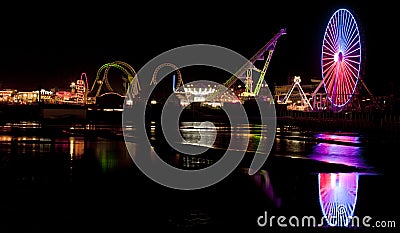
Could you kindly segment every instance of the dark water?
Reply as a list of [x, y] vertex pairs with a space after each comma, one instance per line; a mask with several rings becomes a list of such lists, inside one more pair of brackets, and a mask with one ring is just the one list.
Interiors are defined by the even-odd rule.
[[[246, 173], [259, 141], [260, 125], [250, 125], [250, 141], [245, 158], [235, 171], [219, 183], [206, 188], [195, 190], [178, 190], [165, 187], [154, 182], [142, 173], [133, 162], [126, 148], [119, 125], [88, 124], [84, 125], [53, 125], [31, 122], [14, 123], [5, 123], [0, 126], [0, 232], [148, 232], [152, 231], [197, 232], [217, 230], [249, 232], [324, 231], [338, 231], [379, 230], [395, 232], [399, 227], [397, 179], [396, 147], [399, 140], [390, 140], [374, 135], [361, 135], [354, 132], [308, 132], [293, 128], [279, 128], [270, 154], [262, 169], [252, 177]], [[182, 136], [190, 144], [211, 147], [206, 155], [192, 156], [182, 154], [170, 148], [160, 136], [158, 126], [149, 127], [149, 138], [156, 153], [171, 165], [184, 169], [200, 169], [211, 165], [220, 159], [231, 138], [229, 127], [217, 124], [217, 128], [201, 127], [195, 122], [186, 122], [181, 129]], [[353, 226], [347, 219], [358, 217], [362, 221], [366, 216], [372, 218], [368, 221], [369, 227], [361, 224]], [[303, 216], [313, 216], [316, 220], [316, 227], [301, 222]], [[377, 223], [386, 224], [386, 228], [378, 228]], [[321, 221], [323, 216], [334, 217]], [[395, 224], [396, 228], [388, 226]]]

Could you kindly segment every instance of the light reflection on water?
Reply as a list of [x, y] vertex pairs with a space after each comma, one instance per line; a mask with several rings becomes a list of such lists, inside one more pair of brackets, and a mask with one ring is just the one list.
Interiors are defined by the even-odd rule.
[[362, 149], [357, 146], [339, 145], [328, 143], [320, 143], [315, 145], [313, 153], [307, 156], [311, 159], [326, 162], [333, 163], [337, 163], [360, 168], [367, 168], [367, 165], [363, 159], [361, 155]]
[[[266, 127], [258, 124], [246, 125], [239, 125], [232, 127], [224, 123], [216, 124], [212, 125], [199, 122], [184, 122], [181, 126], [180, 131], [184, 140], [186, 144], [208, 147], [216, 149], [227, 149], [230, 142], [233, 149], [242, 148], [243, 143], [247, 143], [248, 138], [247, 152], [255, 152], [259, 146], [263, 138], [261, 134], [261, 130], [266, 130]], [[262, 150], [258, 152], [262, 152]], [[265, 141], [265, 135], [264, 138]]]
[[[55, 137], [31, 136], [13, 136], [5, 134], [0, 136], [1, 145], [0, 150], [10, 153], [50, 153], [53, 151], [59, 153], [66, 153], [70, 156], [71, 160], [80, 160], [88, 151], [97, 155], [104, 171], [115, 168], [117, 163], [114, 158], [118, 158], [131, 159], [125, 148], [124, 142], [119, 142], [114, 145], [109, 141], [89, 141], [83, 136]], [[273, 151], [275, 154], [293, 157], [302, 157], [324, 162], [335, 163], [364, 168], [369, 167], [363, 158], [362, 154], [363, 150], [360, 144], [358, 135], [344, 135], [329, 133], [319, 133], [315, 134], [315, 139], [324, 139], [324, 142], [319, 142], [309, 141], [298, 132], [292, 132], [293, 138], [286, 138], [276, 137]], [[249, 138], [249, 142], [247, 152], [253, 152], [257, 149], [262, 138], [261, 133], [263, 126], [259, 125], [241, 126], [237, 126], [235, 130], [230, 129], [226, 124], [205, 125], [198, 122], [187, 122], [182, 125], [181, 132], [182, 136], [188, 144], [200, 146], [204, 146], [216, 149], [223, 149], [228, 147], [232, 135], [233, 145], [237, 142], [243, 142], [243, 138]], [[192, 169], [209, 166], [217, 161], [217, 159], [187, 156], [174, 152], [166, 156], [171, 156], [170, 160], [178, 167], [184, 167], [187, 169]], [[87, 130], [91, 131], [100, 130], [109, 130], [115, 134], [119, 135], [122, 131], [116, 126], [99, 125], [87, 124], [85, 125], [77, 125], [71, 126], [76, 130]], [[157, 138], [159, 137], [156, 133], [157, 129], [155, 125], [152, 125], [150, 131], [150, 141], [157, 145]], [[335, 144], [335, 141], [347, 142], [351, 144]], [[28, 125], [36, 127], [41, 124], [33, 123]], [[10, 142], [13, 146], [5, 146]], [[250, 134], [243, 134], [249, 130]], [[121, 153], [123, 156], [118, 157]], [[22, 127], [25, 127], [25, 122]]]
[[[358, 191], [358, 183], [360, 174], [356, 172], [351, 172], [347, 173], [319, 173], [318, 176], [319, 200], [322, 214], [325, 216], [325, 221], [329, 226], [338, 227], [346, 227], [353, 226], [357, 223], [353, 220], [357, 201]], [[316, 138], [331, 141], [331, 143], [325, 142], [319, 143], [313, 147], [313, 152], [306, 157], [310, 158], [314, 160], [345, 165], [360, 168], [371, 168], [366, 163], [362, 155], [363, 151], [359, 142], [359, 137], [357, 134], [349, 135], [330, 133], [321, 133], [316, 134]], [[336, 142], [350, 143], [345, 145], [340, 144], [336, 144]]]
[[307, 148], [310, 144], [310, 143], [304, 140], [292, 139], [281, 138], [277, 137], [276, 139], [275, 137], [275, 144], [274, 144], [276, 152], [281, 155], [288, 155], [292, 157], [300, 156], [307, 152]]
[[[109, 172], [119, 167], [123, 167], [131, 164], [131, 158], [126, 150], [125, 143], [121, 141], [94, 140], [90, 141], [85, 136], [76, 136], [48, 138], [37, 136], [22, 136], [0, 135], [0, 154], [6, 155], [7, 154], [15, 157], [43, 155], [47, 156], [53, 154], [56, 156], [68, 155], [70, 161], [77, 161], [89, 158], [93, 155], [98, 162], [103, 172]], [[70, 170], [73, 169], [71, 164]]]
[[[117, 142], [107, 140], [103, 141], [95, 139], [89, 139], [84, 136], [64, 136], [50, 135], [50, 137], [30, 135], [21, 135], [15, 136], [4, 134], [0, 136], [0, 150], [4, 152], [20, 154], [31, 153], [35, 154], [56, 152], [57, 153], [67, 153], [72, 160], [79, 160], [88, 153], [93, 153], [97, 156], [105, 172], [107, 167], [111, 169], [116, 166], [115, 158], [131, 159], [122, 140]], [[298, 131], [291, 133], [291, 137], [276, 137], [273, 150], [273, 154], [291, 157], [301, 157], [324, 162], [333, 163], [338, 163], [350, 166], [365, 168], [370, 167], [362, 157], [363, 149], [359, 143], [359, 136], [355, 134], [316, 133], [314, 139], [325, 139], [321, 142], [309, 140]], [[232, 129], [225, 124], [220, 123], [210, 124], [203, 124], [199, 122], [183, 122], [181, 129], [181, 133], [186, 143], [198, 146], [204, 146], [216, 149], [227, 149], [231, 140], [233, 145], [241, 143], [248, 137], [249, 141], [247, 149], [247, 152], [254, 152], [258, 147], [263, 138], [261, 131], [266, 128], [261, 125], [240, 125]], [[196, 168], [209, 166], [218, 159], [212, 158], [187, 156], [171, 151], [165, 154], [177, 167]], [[108, 130], [118, 136], [123, 131], [117, 126], [113, 125], [109, 126], [105, 125], [86, 124], [78, 125], [69, 126], [69, 130], [74, 129], [72, 132], [79, 132], [85, 130], [92, 132]], [[160, 143], [156, 140], [160, 138], [155, 131], [159, 130], [155, 124], [151, 124], [149, 138], [157, 148]], [[25, 122], [21, 123], [13, 123], [11, 127], [41, 127], [41, 124], [34, 122]], [[349, 143], [350, 144], [336, 144], [337, 141]], [[11, 125], [7, 123], [4, 127], [8, 127]], [[242, 132], [250, 132], [248, 135]]]
[[106, 141], [99, 141], [101, 142], [89, 143], [88, 146], [88, 150], [93, 150], [97, 160], [100, 164], [102, 172], [109, 172], [114, 171], [117, 169], [121, 169], [126, 168], [132, 165], [132, 159], [127, 151], [125, 146], [123, 142], [115, 141], [110, 143]]
[[[359, 137], [355, 135], [354, 136], [342, 135], [338, 135], [331, 133], [327, 133], [323, 134], [317, 134], [316, 137], [321, 138], [327, 140], [333, 140], [329, 143], [327, 142], [323, 142], [316, 144], [313, 148], [313, 152], [307, 155], [308, 158], [319, 161], [331, 163], [337, 163], [360, 168], [367, 168], [371, 167], [367, 164], [362, 155], [363, 151], [362, 146], [358, 144], [359, 142]], [[335, 143], [337, 141], [348, 142], [355, 143], [344, 145]]]
[[347, 134], [333, 132], [317, 133], [312, 134], [301, 132], [286, 132], [286, 135], [280, 134], [275, 138], [274, 151], [279, 156], [304, 158], [329, 163], [335, 163], [360, 168], [372, 168], [372, 166], [366, 162], [363, 154], [365, 145], [360, 140], [361, 137], [357, 134], [345, 133]]
[[1, 127], [2, 129], [5, 128], [18, 128], [22, 129], [31, 128], [41, 128], [41, 126], [40, 122], [32, 121], [22, 121], [20, 122], [6, 123], [5, 125]]
[[[249, 176], [254, 183], [257, 189], [259, 189], [264, 196], [265, 194], [266, 200], [267, 200], [273, 203], [274, 206], [278, 208], [281, 207], [282, 203], [282, 198], [278, 196], [279, 195], [275, 192], [273, 183], [274, 183], [270, 178], [269, 173], [266, 169], [261, 169], [253, 175]], [[242, 170], [244, 174], [248, 174], [248, 168], [247, 168], [242, 169]]]
[[[49, 158], [66, 155], [67, 161], [62, 160], [61, 163], [67, 163], [70, 169], [69, 174], [80, 180], [80, 174], [92, 172], [94, 177], [134, 167], [132, 160], [126, 149], [125, 141], [73, 135], [65, 136], [61, 135], [57, 136], [14, 135], [3, 133], [0, 137], [0, 157], [6, 154], [23, 159], [36, 159], [44, 155]], [[286, 207], [296, 202], [302, 202], [301, 197], [312, 196], [313, 200], [308, 200], [307, 205], [317, 207], [323, 215], [333, 215], [340, 206], [345, 206], [347, 217], [354, 215], [358, 195], [368, 195], [364, 193], [358, 194], [358, 179], [361, 175], [357, 173], [319, 173], [311, 179], [296, 183], [296, 179], [305, 174], [288, 174], [284, 169], [277, 175], [272, 173], [267, 169], [262, 169], [253, 176], [245, 176], [251, 179], [249, 183], [263, 194], [262, 198], [271, 202], [277, 208]], [[338, 135], [330, 133], [317, 133], [313, 139], [323, 139], [323, 141], [308, 140], [309, 135], [305, 136], [300, 132], [294, 132], [292, 138], [276, 137], [272, 155], [296, 156], [329, 163], [336, 163], [363, 168], [370, 167], [363, 158], [364, 149], [362, 144], [359, 144], [359, 135]], [[205, 145], [216, 149], [225, 148], [230, 139], [231, 129], [223, 125], [215, 124], [215, 129], [206, 128], [187, 127], [181, 131], [182, 135], [189, 143]], [[157, 125], [150, 129], [150, 139], [154, 144], [154, 148], [165, 153], [161, 156], [166, 157], [173, 166], [185, 169], [198, 169], [209, 166], [218, 161], [212, 157], [190, 156], [184, 155], [165, 147], [157, 148], [160, 144]], [[249, 127], [250, 135], [245, 135], [240, 132], [247, 128], [240, 126], [235, 136], [243, 138], [249, 136], [250, 142], [247, 151], [254, 151], [260, 141], [262, 125], [253, 125]], [[107, 126], [75, 125], [73, 129], [77, 132], [83, 130], [108, 130]], [[326, 222], [331, 225], [335, 224], [344, 226], [349, 225], [343, 219], [338, 222]], [[122, 131], [116, 126], [110, 126], [109, 131], [117, 134]], [[46, 169], [53, 166], [53, 160], [44, 161]], [[135, 143], [130, 143], [136, 153], [142, 153], [141, 148], [137, 148]], [[311, 188], [303, 192], [299, 187], [313, 184]], [[145, 150], [152, 159], [155, 155], [153, 149]], [[51, 176], [52, 173], [38, 173], [31, 176]], [[189, 199], [193, 201], [185, 202], [185, 206], [194, 204], [198, 198]], [[288, 181], [295, 183], [296, 187], [292, 189], [288, 188]], [[0, 165], [5, 166], [8, 160], [4, 159]], [[210, 146], [210, 142], [215, 136], [215, 142]], [[202, 193], [200, 198], [210, 198]], [[138, 183], [135, 187], [139, 190], [142, 188]], [[235, 192], [223, 193], [234, 196]], [[29, 170], [22, 170], [24, 174], [30, 172]], [[218, 201], [214, 204], [218, 209]], [[250, 192], [245, 188], [244, 193]], [[172, 195], [169, 199], [174, 200]]]
[[320, 139], [328, 140], [338, 142], [346, 142], [356, 144], [360, 143], [360, 136], [357, 135], [359, 134], [353, 133], [317, 133], [316, 135], [315, 133], [315, 138]]
[[[289, 132], [290, 137], [277, 137], [274, 152], [289, 157], [301, 157], [323, 162], [340, 164], [358, 168], [372, 168], [366, 162], [363, 156], [363, 145], [361, 144], [359, 134], [349, 133], [345, 134], [341, 133], [317, 133], [313, 136], [308, 135], [298, 131], [293, 132]], [[344, 227], [352, 226], [356, 222], [352, 222], [356, 206], [358, 193], [358, 182], [360, 174], [355, 171], [350, 173], [317, 173], [318, 180], [316, 189], [319, 197], [318, 201], [321, 209], [321, 215], [326, 217], [324, 219], [327, 226]], [[262, 190], [266, 199], [272, 202], [277, 207], [282, 206], [282, 201], [287, 201], [278, 197], [273, 187], [267, 170], [261, 170], [251, 177], [255, 186]], [[192, 140], [196, 143], [207, 135], [207, 131], [200, 129], [191, 130], [182, 130], [181, 132], [188, 141]], [[257, 146], [259, 134], [255, 133], [250, 135], [250, 145]], [[223, 143], [217, 140], [214, 144], [214, 149]], [[218, 129], [218, 133], [222, 132], [231, 133], [226, 130]]]
[[326, 217], [325, 220], [329, 226], [342, 227], [352, 226], [356, 222], [352, 222], [356, 205], [358, 192], [358, 185], [359, 173], [319, 173], [318, 175], [319, 193], [320, 203], [322, 214]]

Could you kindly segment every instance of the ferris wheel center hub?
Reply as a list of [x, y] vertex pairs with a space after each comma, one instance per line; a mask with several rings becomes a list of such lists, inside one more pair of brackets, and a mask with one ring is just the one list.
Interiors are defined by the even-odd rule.
[[339, 52], [338, 57], [338, 61], [341, 62], [343, 58], [343, 56], [342, 52]]

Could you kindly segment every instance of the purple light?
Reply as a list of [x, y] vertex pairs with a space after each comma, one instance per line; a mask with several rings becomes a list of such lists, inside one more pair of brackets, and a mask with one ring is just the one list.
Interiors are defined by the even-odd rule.
[[333, 105], [340, 108], [345, 106], [351, 99], [355, 91], [358, 82], [361, 62], [361, 40], [357, 24], [355, 19], [349, 10], [345, 9], [338, 9], [331, 17], [326, 28], [322, 46], [321, 65], [323, 82], [325, 90], [329, 99]]
[[359, 138], [358, 136], [341, 134], [325, 133], [320, 133], [315, 135], [315, 137], [319, 139], [329, 140], [343, 142], [355, 143], [359, 143]]
[[[323, 139], [329, 142], [325, 142], [319, 143], [313, 147], [313, 152], [308, 157], [311, 159], [324, 162], [341, 164], [354, 167], [361, 168], [369, 168], [364, 160], [361, 155], [362, 149], [358, 144], [359, 140], [358, 136], [345, 135], [329, 134], [321, 134], [316, 134], [316, 138]], [[339, 142], [354, 143], [354, 145], [351, 144], [349, 145], [336, 144], [335, 142]]]
[[353, 224], [353, 220], [355, 207], [357, 201], [358, 183], [358, 173], [319, 173], [318, 175], [320, 206], [324, 217], [329, 226], [347, 227], [350, 223]]

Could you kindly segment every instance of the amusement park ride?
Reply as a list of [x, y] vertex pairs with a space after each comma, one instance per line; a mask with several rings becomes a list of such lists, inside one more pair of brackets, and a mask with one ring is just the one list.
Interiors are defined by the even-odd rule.
[[[326, 27], [322, 45], [321, 62], [321, 70], [322, 78], [314, 91], [305, 93], [301, 85], [301, 76], [295, 76], [292, 84], [283, 99], [274, 99], [272, 104], [284, 104], [289, 110], [314, 111], [328, 110], [336, 112], [350, 110], [361, 110], [360, 103], [360, 97], [361, 89], [364, 88], [368, 93], [372, 103], [376, 104], [374, 97], [360, 76], [363, 62], [361, 36], [355, 19], [348, 9], [338, 9], [331, 17]], [[264, 81], [265, 76], [278, 40], [281, 36], [286, 34], [286, 29], [282, 29], [252, 57], [232, 76], [225, 82], [223, 88], [218, 88], [214, 90], [207, 90], [207, 95], [200, 101], [205, 103], [222, 101], [225, 90], [230, 88], [236, 81], [242, 80], [244, 84], [244, 90], [237, 95], [243, 101], [258, 97], [262, 87], [267, 85]], [[101, 66], [97, 73], [96, 78], [90, 91], [87, 100], [94, 99], [111, 93], [124, 97], [130, 87], [130, 93], [136, 96], [140, 90], [139, 80], [135, 71], [129, 64], [121, 61], [115, 61]], [[183, 101], [193, 90], [184, 86], [181, 73], [176, 65], [169, 63], [159, 65], [155, 70], [150, 85], [157, 85], [157, 73], [164, 67], [173, 68], [174, 74], [172, 91]], [[111, 67], [123, 72], [123, 93], [116, 92], [111, 86], [107, 76]], [[256, 61], [264, 61], [264, 66], [260, 69], [255, 66]], [[302, 100], [292, 101], [292, 97], [297, 92]], [[108, 92], [100, 94], [104, 84]]]
[[[311, 96], [314, 107], [311, 107], [311, 110], [323, 107], [322, 98], [317, 98], [317, 93], [323, 84], [327, 98], [330, 102], [330, 107], [335, 111], [340, 111], [348, 107], [354, 108], [357, 101], [352, 101], [353, 97], [360, 95], [360, 91], [359, 81], [368, 92], [372, 99], [373, 96], [365, 84], [360, 76], [362, 66], [362, 52], [360, 32], [355, 19], [349, 10], [345, 9], [338, 9], [331, 17], [326, 28], [323, 40], [321, 58], [322, 80]], [[359, 110], [360, 106], [356, 106]]]
[[[113, 93], [118, 94], [122, 96], [124, 96], [129, 86], [136, 76], [136, 73], [134, 69], [128, 63], [120, 61], [115, 61], [113, 62], [104, 64], [104, 65], [100, 67], [98, 71], [97, 70], [96, 78], [91, 89], [90, 93], [95, 93], [94, 95], [95, 97], [99, 97], [102, 89], [103, 84], [105, 84], [108, 91], [108, 93]], [[122, 76], [123, 84], [123, 89], [124, 87], [123, 93], [119, 93], [114, 90], [111, 86], [108, 79], [108, 75], [109, 71], [112, 67], [122, 71], [125, 76]], [[140, 89], [139, 83], [136, 81], [132, 86], [138, 92]], [[96, 89], [97, 86], [97, 91]]]
[[[244, 98], [249, 97], [253, 97], [258, 96], [260, 90], [264, 80], [265, 75], [271, 59], [273, 53], [278, 40], [281, 36], [286, 34], [286, 29], [282, 29], [277, 33], [276, 33], [270, 41], [265, 45], [245, 64], [230, 78], [224, 83], [224, 87], [229, 88], [239, 79], [244, 79], [245, 87], [245, 91], [240, 94], [240, 97]], [[209, 96], [208, 95], [208, 100], [210, 101], [215, 98], [221, 96], [223, 91], [225, 88], [219, 88], [216, 92]], [[253, 90], [253, 71], [257, 72], [259, 75], [257, 83]], [[264, 66], [261, 70], [255, 66], [255, 62], [260, 60], [265, 60]], [[268, 52], [267, 58], [265, 59], [265, 53]]]
[[[289, 108], [306, 111], [315, 111], [328, 110], [336, 112], [349, 110], [354, 111], [361, 111], [363, 107], [361, 106], [360, 101], [366, 101], [361, 99], [361, 95], [363, 87], [369, 95], [367, 100], [371, 100], [369, 108], [374, 107], [380, 110], [380, 108], [371, 92], [367, 87], [361, 76], [363, 65], [363, 59], [361, 38], [357, 22], [349, 10], [345, 9], [338, 9], [331, 17], [325, 30], [322, 46], [321, 63], [322, 80], [311, 94], [305, 94], [300, 84], [301, 80], [299, 76], [294, 78], [292, 87], [287, 93], [281, 102], [278, 98], [278, 103], [287, 104], [294, 88], [297, 87], [301, 100], [297, 101], [299, 104], [288, 105]], [[321, 86], [324, 86], [324, 92], [321, 92]]]

